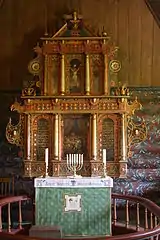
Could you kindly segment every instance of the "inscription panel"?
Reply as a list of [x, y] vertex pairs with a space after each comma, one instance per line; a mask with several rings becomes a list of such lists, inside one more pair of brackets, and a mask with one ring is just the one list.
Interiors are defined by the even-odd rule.
[[45, 147], [46, 149], [49, 145], [49, 133], [50, 135], [49, 126], [49, 121], [47, 119], [43, 118], [42, 118], [37, 121], [37, 148], [36, 150], [37, 160], [44, 160], [45, 158]]
[[103, 149], [106, 149], [106, 161], [113, 161], [114, 159], [114, 123], [112, 119], [107, 118], [103, 120], [102, 127], [102, 143]]

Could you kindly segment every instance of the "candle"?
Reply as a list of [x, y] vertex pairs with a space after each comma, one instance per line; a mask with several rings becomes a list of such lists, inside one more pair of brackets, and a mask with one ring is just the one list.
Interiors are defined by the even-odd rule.
[[45, 158], [46, 168], [46, 172], [48, 168], [48, 148], [46, 148], [45, 151]]
[[106, 149], [103, 149], [103, 163], [106, 164]]
[[67, 155], [67, 167], [68, 165], [69, 160], [68, 162], [69, 159], [68, 154]]
[[73, 154], [71, 154], [71, 164], [73, 167]]
[[78, 154], [75, 154], [75, 163], [78, 164]]
[[81, 154], [81, 163], [83, 166], [83, 154]]

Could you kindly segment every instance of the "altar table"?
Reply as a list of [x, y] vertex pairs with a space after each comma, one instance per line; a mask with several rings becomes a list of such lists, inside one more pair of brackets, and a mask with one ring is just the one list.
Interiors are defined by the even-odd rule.
[[96, 236], [111, 236], [111, 189], [113, 185], [113, 180], [109, 177], [102, 178], [98, 177], [67, 178], [60, 178], [49, 177], [47, 178], [36, 178], [34, 184], [36, 192], [35, 201], [35, 222], [36, 226], [57, 226], [61, 227], [63, 237]]

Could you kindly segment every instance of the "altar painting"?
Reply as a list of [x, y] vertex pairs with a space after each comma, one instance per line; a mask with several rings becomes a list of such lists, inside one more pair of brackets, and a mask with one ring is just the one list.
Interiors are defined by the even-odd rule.
[[85, 158], [86, 157], [88, 156], [89, 146], [88, 146], [89, 126], [89, 117], [86, 113], [85, 115], [68, 115], [64, 116], [63, 132], [63, 136], [64, 140], [63, 143], [63, 151], [65, 157], [66, 155], [67, 154], [83, 154]]

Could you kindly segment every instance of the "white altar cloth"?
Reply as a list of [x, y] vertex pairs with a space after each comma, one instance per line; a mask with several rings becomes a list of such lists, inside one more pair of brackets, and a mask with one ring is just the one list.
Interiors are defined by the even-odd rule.
[[71, 188], [69, 187], [76, 188], [81, 188], [85, 187], [89, 188], [96, 188], [96, 187], [100, 188], [113, 187], [113, 179], [110, 177], [108, 176], [104, 178], [98, 177], [91, 177], [73, 178], [69, 178], [55, 177], [39, 178], [35, 178], [34, 181], [34, 187], [43, 187], [66, 188]]

